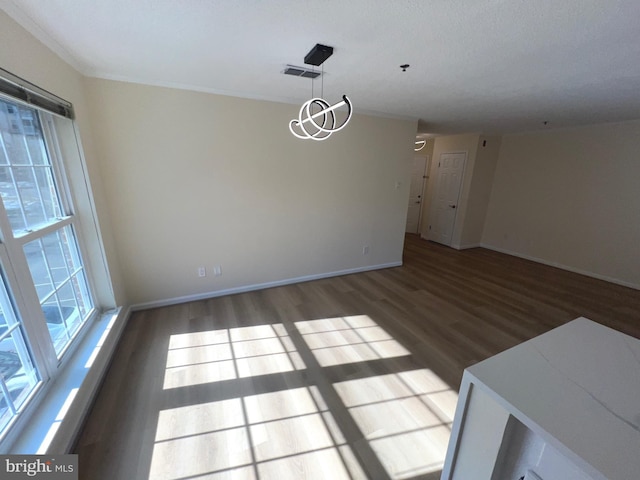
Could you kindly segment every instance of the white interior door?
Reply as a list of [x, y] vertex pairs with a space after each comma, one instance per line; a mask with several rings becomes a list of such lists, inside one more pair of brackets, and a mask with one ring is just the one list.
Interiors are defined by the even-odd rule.
[[462, 182], [466, 157], [466, 153], [445, 153], [441, 154], [437, 172], [436, 193], [430, 212], [429, 239], [449, 246], [451, 245], [454, 226], [458, 209], [458, 203]]
[[428, 156], [424, 156], [414, 155], [412, 166], [410, 190], [406, 226], [405, 232], [410, 233], [418, 233], [422, 206], [424, 195], [425, 174], [428, 161]]

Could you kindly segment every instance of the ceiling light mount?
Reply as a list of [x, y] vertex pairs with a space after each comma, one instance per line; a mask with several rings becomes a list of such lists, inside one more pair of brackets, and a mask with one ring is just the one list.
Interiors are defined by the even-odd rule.
[[333, 47], [328, 46], [320, 44], [316, 44], [307, 54], [304, 59], [304, 63], [310, 65], [319, 66], [327, 59], [333, 54]]

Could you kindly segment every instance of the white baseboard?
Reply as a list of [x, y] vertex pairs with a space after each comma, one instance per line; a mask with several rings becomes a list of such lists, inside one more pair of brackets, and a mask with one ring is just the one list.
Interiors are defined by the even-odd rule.
[[483, 243], [478, 246], [490, 250], [521, 258], [557, 268], [590, 277], [637, 290], [640, 290], [640, 284], [625, 281], [615, 278], [587, 271], [562, 264], [561, 263], [553, 262], [540, 258], [523, 254]]
[[260, 283], [207, 292], [193, 295], [189, 295], [154, 301], [135, 304], [131, 306], [131, 310], [134, 311], [167, 306], [188, 302], [202, 300], [222, 296], [248, 292], [281, 286], [339, 276], [387, 268], [402, 266], [402, 261], [355, 268], [312, 275], [290, 278], [269, 282]]
[[459, 250], [463, 250], [467, 249], [478, 248], [482, 246], [480, 243], [474, 243], [476, 244], [457, 245], [453, 248], [455, 248]]

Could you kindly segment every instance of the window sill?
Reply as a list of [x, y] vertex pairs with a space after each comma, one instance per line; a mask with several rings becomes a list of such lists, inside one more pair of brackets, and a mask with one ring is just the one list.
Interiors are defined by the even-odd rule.
[[44, 386], [39, 396], [22, 415], [26, 416], [14, 427], [20, 431], [12, 438], [5, 439], [6, 445], [2, 445], [1, 451], [14, 454], [57, 454], [68, 453], [72, 448], [87, 413], [91, 406], [129, 316], [129, 309], [118, 308], [103, 315], [92, 324], [56, 378], [48, 385]]

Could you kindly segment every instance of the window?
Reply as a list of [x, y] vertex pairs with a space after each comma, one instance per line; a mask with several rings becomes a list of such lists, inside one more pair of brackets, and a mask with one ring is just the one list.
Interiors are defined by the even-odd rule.
[[78, 226], [64, 172], [64, 164], [58, 143], [56, 127], [61, 122], [72, 122], [70, 118], [54, 117], [52, 113], [0, 95], [0, 392], [0, 439], [23, 410], [40, 385], [54, 377], [62, 358], [82, 328], [96, 313], [92, 292], [83, 260]]
[[38, 371], [34, 368], [31, 355], [24, 340], [21, 322], [17, 319], [7, 291], [4, 280], [0, 283], [0, 433], [4, 429], [18, 412], [29, 395], [38, 383], [39, 378]]

